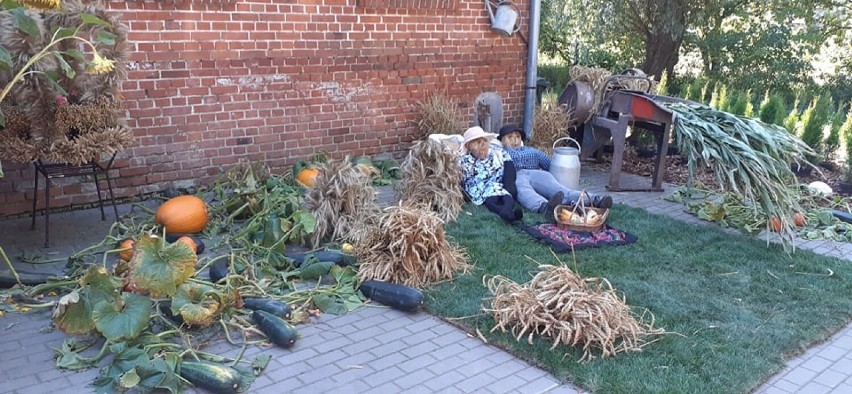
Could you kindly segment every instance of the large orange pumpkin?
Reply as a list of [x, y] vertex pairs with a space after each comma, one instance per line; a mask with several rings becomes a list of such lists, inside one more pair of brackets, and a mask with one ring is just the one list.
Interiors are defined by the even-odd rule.
[[167, 233], [196, 233], [202, 231], [208, 223], [208, 214], [206, 205], [203, 200], [191, 195], [186, 195], [173, 198], [165, 202], [158, 208], [155, 219], [156, 223], [165, 226]]
[[314, 168], [305, 168], [300, 171], [297, 176], [297, 181], [302, 185], [306, 187], [312, 187], [315, 183], [316, 178], [319, 173], [318, 169]]

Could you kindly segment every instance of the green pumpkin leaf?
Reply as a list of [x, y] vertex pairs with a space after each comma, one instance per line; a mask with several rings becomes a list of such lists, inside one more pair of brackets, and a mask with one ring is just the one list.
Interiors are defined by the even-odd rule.
[[339, 297], [322, 294], [316, 294], [312, 299], [317, 308], [326, 313], [337, 315], [342, 315], [348, 312], [348, 309], [343, 300]]
[[310, 254], [304, 261], [299, 270], [299, 277], [303, 280], [312, 280], [317, 279], [323, 275], [327, 274], [331, 268], [331, 267], [335, 265], [333, 262], [323, 262], [317, 261], [316, 257]]
[[107, 301], [102, 301], [95, 305], [92, 315], [96, 327], [107, 339], [112, 340], [131, 339], [139, 335], [148, 323], [152, 302], [150, 298], [132, 293], [123, 293], [117, 306], [115, 302]]
[[190, 247], [180, 241], [170, 244], [166, 243], [164, 239], [152, 236], [143, 236], [136, 242], [136, 250], [131, 261], [130, 286], [150, 292], [153, 297], [163, 295], [174, 296], [179, 285], [183, 283], [194, 274], [197, 257]]
[[137, 373], [135, 367], [121, 375], [119, 382], [119, 388], [123, 391], [133, 388], [137, 386], [141, 380], [138, 373]]
[[268, 365], [271, 359], [271, 356], [267, 354], [261, 355], [255, 358], [255, 359], [252, 363], [252, 368], [255, 376], [259, 376], [265, 369]]
[[316, 219], [311, 213], [304, 211], [299, 210], [293, 214], [293, 221], [296, 225], [301, 226], [304, 231], [309, 234], [313, 233], [316, 227]]
[[79, 353], [89, 348], [94, 343], [75, 339], [77, 338], [67, 338], [59, 348], [54, 350], [57, 356], [56, 366], [60, 369], [77, 370], [87, 369], [93, 367], [98, 361], [89, 359], [82, 357]]
[[209, 326], [218, 315], [222, 308], [221, 297], [212, 286], [192, 282], [188, 282], [179, 286], [177, 292], [172, 301], [172, 310], [174, 314], [179, 314], [187, 324], [197, 326]]
[[112, 300], [121, 285], [121, 281], [109, 274], [105, 268], [99, 265], [92, 265], [80, 280], [81, 287], [62, 297], [57, 304], [53, 312], [53, 320], [62, 331], [68, 334], [85, 334], [94, 331], [96, 327], [92, 317], [92, 310], [98, 302]]

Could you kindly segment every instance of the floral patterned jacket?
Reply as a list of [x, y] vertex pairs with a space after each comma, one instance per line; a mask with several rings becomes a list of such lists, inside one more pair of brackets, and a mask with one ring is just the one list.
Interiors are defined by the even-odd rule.
[[512, 160], [506, 151], [492, 146], [487, 157], [482, 160], [477, 159], [469, 152], [465, 153], [461, 159], [461, 164], [463, 171], [463, 188], [475, 205], [481, 205], [486, 198], [493, 196], [509, 195], [510, 193], [503, 188], [503, 171], [504, 163]]

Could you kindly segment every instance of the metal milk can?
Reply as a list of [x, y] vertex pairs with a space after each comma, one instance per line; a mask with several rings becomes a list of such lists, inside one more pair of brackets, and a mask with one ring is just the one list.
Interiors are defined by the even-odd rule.
[[[484, 0], [490, 18], [492, 31], [503, 36], [510, 36], [520, 30], [519, 16], [520, 12], [517, 6], [513, 2], [508, 0], [500, 1], [495, 5], [488, 0]], [[492, 5], [496, 7], [496, 12], [492, 10]]]
[[[568, 188], [574, 190], [579, 190], [579, 179], [581, 166], [579, 156], [581, 149], [579, 143], [575, 140], [569, 137], [564, 137], [556, 140], [553, 145], [554, 153], [550, 167], [550, 172], [559, 183]], [[560, 140], [568, 140], [574, 142], [578, 148], [568, 147], [555, 147]]]

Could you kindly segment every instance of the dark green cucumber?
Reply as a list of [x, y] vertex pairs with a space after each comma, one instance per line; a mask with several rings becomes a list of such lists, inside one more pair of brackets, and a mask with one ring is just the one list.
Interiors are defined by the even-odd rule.
[[214, 262], [209, 268], [209, 277], [211, 282], [216, 283], [223, 278], [225, 278], [229, 273], [229, 261], [225, 259], [221, 259]]
[[262, 310], [253, 310], [252, 317], [257, 326], [269, 339], [272, 343], [281, 347], [288, 348], [292, 346], [298, 337], [298, 333], [295, 328], [285, 321], [277, 316]]
[[234, 369], [226, 366], [206, 363], [184, 361], [180, 363], [180, 376], [196, 386], [215, 393], [236, 393], [241, 381], [241, 375]]
[[191, 238], [196, 245], [196, 254], [201, 254], [205, 249], [205, 245], [201, 239], [195, 235], [191, 234], [179, 234], [176, 233], [172, 234], [166, 234], [166, 241], [170, 243], [174, 243], [178, 239], [183, 236], [187, 236]]
[[361, 283], [360, 290], [364, 296], [395, 309], [403, 311], [414, 311], [422, 305], [423, 301], [423, 294], [418, 289], [402, 285], [379, 281], [370, 280]]
[[243, 298], [244, 308], [255, 310], [261, 310], [272, 314], [281, 318], [287, 319], [290, 317], [291, 311], [289, 305], [285, 303], [276, 300], [260, 298]]
[[285, 256], [294, 260], [294, 265], [297, 269], [309, 255], [313, 255], [321, 262], [332, 262], [337, 265], [342, 266], [348, 266], [354, 264], [356, 259], [355, 256], [345, 254], [337, 250], [324, 250], [305, 253], [285, 252]]
[[[32, 273], [16, 270], [17, 273], [20, 280], [23, 285], [33, 286], [45, 283], [51, 278], [55, 278], [57, 276], [53, 274]], [[10, 288], [18, 283], [14, 275], [11, 271], [0, 271], [0, 288]]]

